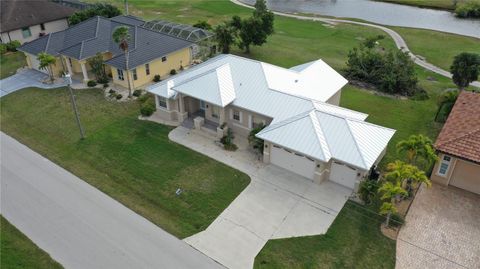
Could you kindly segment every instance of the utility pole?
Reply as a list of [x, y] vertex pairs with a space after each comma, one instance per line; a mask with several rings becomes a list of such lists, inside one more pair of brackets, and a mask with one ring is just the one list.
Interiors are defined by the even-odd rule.
[[129, 15], [128, 6], [128, 0], [124, 0], [125, 8], [125, 15]]
[[73, 93], [73, 91], [71, 87], [72, 81], [70, 73], [65, 75], [65, 80], [68, 86], [69, 91], [70, 93], [72, 105], [76, 119], [77, 124], [79, 128], [81, 139], [84, 139], [85, 137], [84, 131], [80, 121], [80, 118], [76, 103], [75, 97]]

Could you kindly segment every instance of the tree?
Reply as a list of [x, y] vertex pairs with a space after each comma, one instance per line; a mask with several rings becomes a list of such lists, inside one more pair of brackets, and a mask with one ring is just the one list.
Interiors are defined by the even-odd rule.
[[122, 14], [120, 10], [116, 7], [112, 5], [108, 4], [100, 3], [99, 3], [92, 5], [90, 8], [76, 12], [69, 17], [68, 21], [70, 25], [74, 25], [86, 20], [92, 17], [96, 16], [100, 16], [104, 17], [109, 18], [121, 15]]
[[87, 62], [91, 67], [92, 72], [94, 73], [97, 81], [102, 81], [107, 79], [107, 77], [104, 66], [104, 62], [103, 57], [101, 53], [97, 53], [96, 55], [88, 59]]
[[265, 0], [257, 0], [254, 5], [255, 9], [253, 15], [253, 17], [261, 20], [262, 22], [262, 27], [263, 31], [267, 36], [273, 34], [274, 30], [274, 14], [270, 11], [267, 9], [266, 2]]
[[387, 216], [386, 221], [386, 225], [388, 228], [392, 214], [397, 213], [396, 205], [398, 201], [400, 196], [404, 196], [408, 194], [401, 186], [401, 182], [396, 182], [394, 183], [387, 181], [378, 189], [378, 192], [384, 194], [381, 196], [381, 200], [385, 200], [380, 209], [380, 214]]
[[480, 55], [472, 53], [463, 52], [456, 56], [455, 57], [453, 62], [450, 68], [452, 75], [452, 80], [459, 87], [460, 91], [469, 86], [469, 84], [477, 79], [479, 75], [480, 69]]
[[417, 184], [425, 183], [428, 187], [432, 184], [426, 175], [424, 171], [422, 171], [416, 166], [402, 162], [398, 160], [393, 163], [388, 163], [387, 168], [388, 172], [385, 174], [385, 178], [390, 182], [398, 183], [400, 186], [404, 186], [410, 197], [412, 194], [413, 188], [412, 186], [414, 183]]
[[197, 23], [193, 25], [193, 27], [202, 28], [200, 29], [208, 30], [212, 30], [212, 26], [206, 21], [198, 21]]
[[398, 153], [405, 153], [407, 158], [408, 163], [418, 166], [419, 157], [425, 163], [427, 167], [437, 160], [437, 156], [434, 149], [432, 140], [428, 137], [421, 134], [417, 135], [411, 135], [408, 139], [398, 142], [396, 146]]
[[445, 122], [445, 121], [448, 117], [457, 99], [459, 92], [458, 90], [454, 90], [452, 91], [448, 91], [441, 95], [439, 99], [438, 100], [438, 107], [437, 112], [435, 116], [435, 121], [440, 122]]
[[128, 87], [129, 93], [129, 97], [133, 96], [132, 95], [132, 92], [130, 82], [130, 78], [128, 66], [129, 60], [129, 48], [128, 41], [129, 41], [131, 37], [129, 33], [129, 28], [126, 26], [117, 26], [112, 34], [112, 38], [114, 42], [118, 44], [120, 49], [124, 50], [125, 60], [125, 67]]
[[43, 70], [47, 70], [49, 74], [49, 77], [52, 83], [54, 81], [53, 66], [56, 62], [56, 58], [53, 56], [44, 52], [41, 52], [37, 57], [38, 62], [39, 60], [39, 68]]
[[215, 38], [218, 44], [222, 51], [222, 53], [229, 54], [231, 45], [235, 42], [235, 36], [233, 27], [225, 23], [222, 24], [218, 25], [217, 25], [214, 30], [215, 34]]

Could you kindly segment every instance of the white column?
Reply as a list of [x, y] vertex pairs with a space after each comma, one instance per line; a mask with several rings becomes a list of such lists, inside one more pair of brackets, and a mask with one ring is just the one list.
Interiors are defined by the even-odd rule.
[[72, 65], [71, 67], [70, 61], [68, 57], [64, 57], [66, 63], [67, 69], [69, 74], [73, 76]]
[[226, 123], [225, 113], [225, 109], [224, 107], [220, 107], [219, 116], [219, 124], [222, 125], [225, 121]]
[[184, 102], [182, 94], [179, 94], [179, 109], [180, 111], [178, 112], [183, 113], [185, 112], [184, 106]]
[[85, 63], [86, 62], [80, 62], [81, 67], [83, 75], [83, 78], [84, 82], [88, 82], [89, 80], [87, 70]]

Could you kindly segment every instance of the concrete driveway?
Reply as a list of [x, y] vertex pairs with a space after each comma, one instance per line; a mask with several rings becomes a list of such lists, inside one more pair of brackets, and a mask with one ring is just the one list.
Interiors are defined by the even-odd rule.
[[176, 238], [85, 182], [1, 132], [1, 214], [35, 243], [66, 268], [93, 269], [116, 268], [120, 269], [143, 268], [195, 268], [214, 269], [223, 267], [184, 242]]
[[269, 239], [273, 239], [321, 234], [325, 234], [351, 193], [351, 190], [329, 181], [319, 184], [275, 166], [262, 164], [243, 146], [239, 144], [239, 150], [235, 152], [227, 152], [214, 144], [212, 137], [205, 137], [195, 131], [191, 131], [183, 127], [178, 127], [170, 133], [169, 138], [175, 141], [247, 173], [251, 178], [251, 183], [206, 230], [185, 239], [186, 242], [223, 265], [231, 269], [244, 268], [252, 268], [255, 257]]
[[0, 81], [0, 98], [8, 94], [24, 88], [30, 87], [34, 87], [46, 89], [61, 87], [66, 85], [65, 83], [47, 84], [40, 82], [49, 76], [48, 75], [39, 71], [30, 69], [23, 69], [16, 74], [1, 80]]
[[430, 188], [421, 187], [408, 213], [405, 226], [401, 230], [397, 242], [397, 254], [396, 269], [443, 269], [480, 268], [480, 196], [454, 187], [444, 187], [435, 184]]

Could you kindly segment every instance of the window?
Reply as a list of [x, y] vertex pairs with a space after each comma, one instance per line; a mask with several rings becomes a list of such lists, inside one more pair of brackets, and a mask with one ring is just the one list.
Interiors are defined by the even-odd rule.
[[30, 27], [26, 27], [21, 29], [22, 30], [22, 34], [23, 38], [27, 38], [32, 36], [31, 32], [29, 28]]
[[164, 97], [158, 96], [157, 101], [158, 99], [158, 106], [163, 108], [167, 108], [167, 99]]
[[212, 110], [211, 115], [213, 118], [219, 118], [219, 107], [215, 106], [212, 106]]
[[44, 31], [45, 30], [45, 26], [42, 22], [40, 25], [41, 30]]
[[447, 155], [444, 155], [440, 163], [440, 165], [438, 170], [438, 174], [441, 176], [445, 176], [447, 173], [450, 165], [451, 159], [451, 157]]
[[150, 68], [148, 63], [146, 64], [145, 65], [146, 74], [147, 76], [150, 75]]
[[117, 69], [118, 79], [123, 81], [124, 79], [124, 77], [123, 70]]
[[234, 110], [233, 113], [233, 119], [237, 121], [241, 121], [240, 114], [241, 113], [237, 110]]
[[133, 69], [132, 71], [134, 81], [135, 80], [139, 79], [138, 78], [136, 69]]
[[165, 56], [163, 56], [161, 60], [163, 61], [161, 62], [163, 62], [167, 61], [167, 57]]

